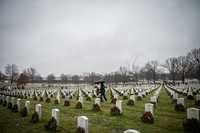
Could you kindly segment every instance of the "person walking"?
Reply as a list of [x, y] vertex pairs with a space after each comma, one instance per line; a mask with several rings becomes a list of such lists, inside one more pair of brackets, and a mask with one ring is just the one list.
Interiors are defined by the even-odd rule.
[[102, 102], [104, 97], [105, 101], [107, 101], [107, 99], [105, 95], [105, 89], [106, 87], [102, 81], [100, 84], [100, 98]]

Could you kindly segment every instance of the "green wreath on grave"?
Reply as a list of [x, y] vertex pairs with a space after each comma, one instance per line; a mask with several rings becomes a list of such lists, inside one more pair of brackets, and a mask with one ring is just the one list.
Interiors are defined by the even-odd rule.
[[85, 133], [85, 132], [84, 128], [78, 127], [75, 132], [76, 133]]
[[112, 98], [111, 103], [112, 103], [116, 104], [117, 98]]
[[130, 105], [134, 105], [134, 100], [130, 99], [127, 103], [127, 105], [132, 106]]
[[44, 125], [45, 129], [47, 130], [54, 131], [58, 131], [56, 130], [57, 128], [57, 122], [55, 118], [53, 117], [47, 122], [48, 123]]
[[22, 117], [28, 116], [27, 115], [27, 107], [24, 107], [21, 112], [20, 112]]
[[123, 95], [123, 99], [126, 100], [129, 98], [125, 95], [124, 97]]
[[3, 106], [7, 106], [7, 101], [4, 101]]
[[12, 103], [10, 101], [8, 104], [8, 109], [12, 109]]
[[154, 118], [152, 114], [150, 114], [152, 113], [147, 111], [142, 115], [141, 120], [142, 122], [147, 123], [153, 124], [154, 122]]
[[58, 104], [59, 102], [57, 98], [54, 102], [54, 104]]
[[141, 96], [145, 98], [147, 96], [145, 94], [141, 94], [143, 95]]
[[0, 105], [4, 104], [3, 103], [3, 100], [1, 98], [0, 100]]
[[37, 98], [38, 97], [34, 96], [34, 100], [37, 100]]
[[189, 96], [188, 94], [187, 99], [192, 100], [194, 100], [194, 96], [190, 95]]
[[47, 98], [46, 101], [46, 103], [50, 103], [50, 98]]
[[43, 101], [43, 97], [40, 97], [40, 101]]
[[141, 95], [140, 97], [139, 95], [137, 98], [137, 101], [141, 101], [142, 99]]
[[91, 101], [92, 100], [91, 97], [88, 96], [86, 99], [87, 101]]
[[199, 132], [200, 130], [200, 124], [198, 120], [194, 118], [190, 119], [187, 119], [187, 121], [182, 123], [182, 125], [185, 131]]
[[70, 106], [70, 101], [69, 100], [65, 100], [64, 105], [65, 106]]
[[39, 116], [37, 112], [35, 111], [32, 115], [31, 123], [32, 122], [34, 124], [38, 122], [39, 120]]
[[16, 104], [12, 107], [11, 112], [18, 112], [18, 105]]
[[196, 100], [195, 103], [195, 105], [200, 106], [200, 100]]
[[185, 109], [183, 105], [181, 104], [176, 104], [174, 108], [175, 108], [176, 111], [185, 111]]
[[82, 107], [82, 103], [80, 102], [79, 101], [76, 105], [76, 109], [81, 109]]
[[177, 99], [172, 99], [171, 103], [173, 104], [177, 103]]
[[96, 112], [100, 111], [100, 107], [99, 104], [95, 103], [97, 104], [93, 104], [93, 106], [92, 110], [95, 112]]
[[120, 110], [117, 106], [114, 106], [112, 107], [110, 112], [112, 116], [116, 116], [121, 115]]

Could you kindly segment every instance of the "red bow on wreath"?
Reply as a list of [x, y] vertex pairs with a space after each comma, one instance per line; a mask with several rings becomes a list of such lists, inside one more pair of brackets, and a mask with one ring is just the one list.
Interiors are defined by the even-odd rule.
[[150, 120], [151, 118], [151, 113], [149, 112], [145, 112], [145, 115], [146, 119]]

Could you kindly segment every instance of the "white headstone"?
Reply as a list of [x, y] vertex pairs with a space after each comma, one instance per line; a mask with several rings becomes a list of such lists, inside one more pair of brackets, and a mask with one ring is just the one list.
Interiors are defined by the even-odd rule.
[[124, 131], [124, 133], [141, 133], [139, 131], [131, 129]]
[[173, 94], [173, 99], [177, 99], [178, 98], [178, 94], [173, 93], [175, 94]]
[[151, 98], [151, 102], [155, 102], [157, 105], [157, 97], [156, 96], [152, 96]]
[[57, 95], [57, 98], [56, 98], [60, 104], [60, 95]]
[[9, 96], [6, 97], [7, 105], [9, 102]]
[[54, 117], [56, 119], [57, 123], [57, 130], [59, 130], [59, 126], [60, 124], [59, 119], [60, 113], [59, 109], [52, 109], [52, 117]]
[[27, 107], [27, 114], [29, 112], [30, 108], [30, 101], [26, 101], [25, 104], [26, 109]]
[[177, 104], [182, 104], [184, 107], [184, 98], [177, 98]]
[[131, 100], [135, 101], [135, 95], [131, 95], [130, 97], [130, 101]]
[[17, 99], [18, 111], [21, 111], [21, 99]]
[[118, 94], [116, 94], [115, 93], [114, 98], [118, 99]]
[[42, 105], [40, 104], [36, 104], [36, 112], [38, 113], [39, 119], [40, 120], [41, 120], [42, 112]]
[[15, 101], [14, 103], [15, 99], [13, 96], [11, 100], [12, 106], [13, 107], [15, 103]]
[[100, 98], [95, 98], [95, 104], [98, 104], [100, 107]]
[[121, 115], [122, 113], [122, 101], [121, 100], [117, 100], [116, 102], [116, 106], [119, 108], [120, 112]]
[[197, 94], [196, 97], [196, 101], [200, 100], [200, 94]]
[[138, 97], [142, 97], [142, 93], [138, 93]]
[[88, 124], [88, 118], [85, 116], [79, 116], [78, 119], [78, 125], [76, 126], [83, 128], [85, 132], [86, 133], [90, 132], [89, 131]]
[[194, 118], [198, 120], [199, 122], [199, 109], [195, 108], [188, 108], [187, 111], [187, 119], [190, 119]]
[[152, 116], [153, 114], [153, 107], [154, 105], [150, 103], [146, 103], [148, 104], [145, 104], [145, 112], [151, 112]]
[[193, 94], [190, 90], [187, 95], [189, 96], [193, 96]]
[[5, 99], [3, 98], [6, 96], [2, 95], [3, 104]]
[[79, 102], [81, 102], [83, 107], [83, 98], [84, 97], [79, 97]]
[[51, 94], [48, 94], [48, 98], [51, 98]]

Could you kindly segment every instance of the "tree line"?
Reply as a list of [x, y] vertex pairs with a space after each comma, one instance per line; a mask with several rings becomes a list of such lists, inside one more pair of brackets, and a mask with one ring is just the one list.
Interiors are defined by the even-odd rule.
[[46, 80], [44, 81], [41, 75], [37, 72], [36, 68], [31, 67], [23, 70], [20, 74], [19, 74], [17, 65], [13, 64], [7, 64], [5, 68], [5, 74], [3, 74], [0, 70], [0, 81], [2, 81], [6, 79], [10, 81], [11, 85], [14, 81], [15, 82], [19, 85], [24, 85], [28, 83], [39, 83], [43, 82], [54, 83], [60, 82], [58, 83], [78, 83], [82, 82], [89, 83], [93, 84], [95, 81], [103, 78], [106, 82], [111, 83], [117, 83], [121, 82], [124, 84], [127, 82], [133, 82], [137, 83], [140, 81], [151, 81], [155, 84], [157, 80], [172, 80], [173, 84], [176, 80], [182, 80], [182, 83], [185, 83], [185, 78], [192, 79], [198, 79], [200, 82], [200, 48], [195, 48], [190, 51], [187, 55], [183, 56], [167, 58], [164, 63], [159, 63], [159, 61], [157, 60], [152, 60], [147, 62], [144, 66], [140, 67], [137, 64], [137, 58], [136, 58], [130, 67], [129, 63], [125, 66], [120, 66], [118, 70], [102, 75], [92, 72], [88, 75], [84, 77], [79, 75], [70, 75], [64, 74], [62, 73], [59, 80], [56, 80], [56, 76], [52, 73], [48, 75]]

